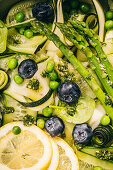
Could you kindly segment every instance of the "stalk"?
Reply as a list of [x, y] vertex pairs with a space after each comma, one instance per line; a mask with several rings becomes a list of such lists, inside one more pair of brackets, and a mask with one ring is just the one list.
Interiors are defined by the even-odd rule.
[[111, 99], [113, 99], [113, 87], [112, 89], [111, 84], [107, 76], [107, 75], [102, 69], [95, 55], [94, 55], [89, 47], [89, 45], [83, 36], [79, 35], [74, 28], [73, 28], [61, 23], [56, 23], [57, 26], [66, 37], [69, 41], [70, 41], [79, 49], [85, 54], [89, 61], [92, 66], [93, 64], [93, 69], [98, 77], [105, 90]]
[[82, 64], [75, 56], [73, 52], [69, 49], [68, 48], [60, 39], [57, 35], [53, 33], [48, 29], [47, 25], [40, 22], [35, 22], [35, 21], [31, 23], [34, 28], [38, 30], [40, 34], [46, 35], [49, 40], [53, 42], [56, 46], [56, 47], [60, 49], [61, 51], [73, 66], [75, 70], [77, 70], [79, 73], [84, 79], [88, 84], [92, 90], [95, 94], [102, 104], [106, 112], [110, 117], [112, 120], [113, 123], [113, 112], [112, 103], [109, 102], [109, 97], [105, 95], [105, 94], [98, 84], [97, 83], [95, 79], [94, 78]]
[[105, 54], [103, 50], [100, 42], [98, 38], [98, 36], [93, 30], [89, 29], [89, 27], [85, 24], [87, 23], [81, 22], [79, 21], [74, 19], [73, 17], [70, 21], [70, 22], [73, 26], [73, 27], [78, 30], [81, 35], [85, 35], [88, 39], [90, 45], [94, 47], [97, 53], [101, 63], [102, 64], [104, 69], [108, 76], [110, 81], [111, 81], [112, 84], [113, 82], [113, 67], [109, 61], [106, 54]]

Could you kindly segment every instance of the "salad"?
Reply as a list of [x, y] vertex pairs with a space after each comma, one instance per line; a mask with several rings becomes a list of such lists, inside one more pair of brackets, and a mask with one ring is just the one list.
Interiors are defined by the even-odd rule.
[[113, 170], [113, 1], [109, 0], [104, 2], [100, 0], [56, 0], [50, 1], [28, 0], [24, 0], [13, 6], [9, 11], [5, 19], [0, 21], [0, 169], [5, 170], [17, 169], [36, 170], [101, 170]]

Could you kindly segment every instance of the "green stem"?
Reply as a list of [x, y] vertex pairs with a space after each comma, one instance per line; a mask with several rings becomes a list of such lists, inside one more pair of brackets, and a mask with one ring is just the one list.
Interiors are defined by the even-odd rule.
[[107, 56], [104, 52], [101, 46], [101, 44], [98, 38], [98, 37], [95, 32], [92, 31], [94, 30], [89, 29], [87, 25], [85, 24], [87, 23], [82, 22], [72, 19], [71, 21], [70, 19], [70, 23], [74, 26], [73, 27], [77, 29], [81, 35], [84, 35], [88, 37], [89, 42], [95, 49], [101, 62], [101, 64], [102, 64], [105, 71], [108, 75], [109, 79], [111, 82], [112, 84], [113, 82], [113, 68], [107, 57]]
[[47, 26], [48, 25], [43, 24], [39, 22], [33, 22], [31, 23], [33, 27], [37, 28], [40, 33], [41, 34], [46, 35], [48, 39], [52, 41], [56, 46], [56, 47], [60, 49], [61, 51], [66, 57], [73, 66], [75, 70], [77, 70], [84, 79], [88, 84], [92, 90], [95, 94], [102, 104], [106, 112], [110, 117], [112, 120], [113, 123], [113, 110], [112, 105], [107, 103], [108, 102], [108, 98], [97, 83], [93, 76], [88, 71], [75, 56], [73, 52], [63, 43], [62, 42], [58, 36], [50, 31]]

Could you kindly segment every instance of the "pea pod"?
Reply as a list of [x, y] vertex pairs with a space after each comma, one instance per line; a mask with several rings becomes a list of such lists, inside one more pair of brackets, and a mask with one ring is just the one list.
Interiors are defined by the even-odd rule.
[[0, 90], [1, 90], [7, 85], [8, 81], [8, 75], [2, 70], [0, 70]]

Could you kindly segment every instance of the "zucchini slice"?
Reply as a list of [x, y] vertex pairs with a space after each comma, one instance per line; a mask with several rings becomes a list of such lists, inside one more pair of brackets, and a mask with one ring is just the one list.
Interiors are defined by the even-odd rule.
[[96, 151], [101, 151], [106, 150], [112, 152], [113, 152], [113, 146], [106, 148], [94, 147], [88, 146], [86, 146], [82, 148], [81, 151], [92, 155], [95, 156], [96, 156]]
[[[39, 0], [25, 0], [25, 1], [17, 3], [17, 4], [12, 7], [8, 13], [6, 20], [7, 27], [11, 27], [9, 28], [13, 27], [28, 23], [32, 20], [33, 20], [35, 19], [32, 14], [32, 6], [36, 3], [41, 1]], [[23, 12], [25, 14], [25, 18], [24, 22], [18, 23], [15, 18], [15, 15], [19, 12]]]
[[80, 161], [80, 170], [84, 170], [82, 169], [87, 170], [94, 170], [92, 169], [96, 166], [98, 166], [105, 170], [112, 170], [113, 168], [113, 162], [103, 160], [96, 158], [96, 157], [89, 154], [81, 151], [77, 151], [77, 154]]
[[25, 107], [35, 107], [41, 105], [47, 101], [51, 96], [53, 92], [53, 91], [51, 88], [46, 95], [44, 97], [37, 101], [31, 102], [19, 102]]
[[28, 114], [29, 115], [33, 116], [35, 121], [36, 121], [37, 113], [37, 111], [33, 111], [28, 108], [26, 108], [23, 106], [17, 101], [11, 97], [5, 94], [3, 94], [4, 101], [4, 105], [7, 107], [12, 107], [14, 108], [14, 112], [8, 114], [6, 113], [3, 114], [3, 124], [4, 124], [15, 121], [22, 121], [24, 116]]
[[33, 37], [29, 39], [27, 38], [23, 35], [19, 34], [15, 28], [11, 28], [10, 30], [9, 28], [7, 42], [7, 46], [10, 50], [21, 53], [30, 54], [34, 54], [38, 46], [39, 46], [45, 42], [47, 38], [45, 36], [39, 35], [33, 36]]

